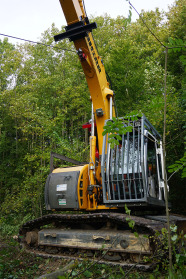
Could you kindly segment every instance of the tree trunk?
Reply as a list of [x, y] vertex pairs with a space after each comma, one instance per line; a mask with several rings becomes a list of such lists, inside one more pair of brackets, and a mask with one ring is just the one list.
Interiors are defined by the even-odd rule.
[[164, 124], [163, 141], [163, 154], [164, 168], [163, 173], [164, 171], [164, 182], [165, 194], [166, 212], [167, 219], [168, 235], [169, 256], [169, 267], [171, 271], [172, 269], [172, 253], [171, 240], [170, 223], [169, 211], [168, 204], [168, 191], [167, 182], [166, 165], [166, 119], [167, 101], [166, 83], [167, 71], [167, 64], [168, 48], [166, 48], [165, 59], [165, 84], [164, 101]]

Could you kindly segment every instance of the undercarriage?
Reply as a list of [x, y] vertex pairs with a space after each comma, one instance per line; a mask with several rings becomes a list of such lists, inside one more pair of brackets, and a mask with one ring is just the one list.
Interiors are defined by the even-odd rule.
[[[121, 213], [111, 213], [101, 212], [103, 213], [74, 214], [55, 214], [47, 215], [25, 223], [20, 230], [19, 239], [23, 247], [30, 252], [40, 256], [73, 259], [81, 259], [85, 258], [102, 263], [110, 263], [128, 267], [134, 265], [138, 268], [146, 270], [150, 268], [150, 265], [143, 259], [151, 257], [155, 251], [155, 248], [150, 236], [155, 235], [155, 232], [160, 230], [166, 226], [164, 217], [160, 216], [154, 220], [152, 216], [145, 217], [131, 216], [135, 224], [133, 230], [130, 229], [127, 221], [128, 215]], [[177, 224], [181, 224], [186, 221], [184, 218], [172, 217], [172, 223]]]

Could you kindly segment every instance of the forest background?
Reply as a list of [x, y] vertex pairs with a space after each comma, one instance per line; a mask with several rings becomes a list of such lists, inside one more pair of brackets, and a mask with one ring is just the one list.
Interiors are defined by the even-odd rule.
[[[81, 126], [91, 118], [91, 105], [89, 93], [84, 74], [72, 43], [66, 40], [57, 44], [58, 49], [38, 44], [27, 43], [16, 45], [9, 43], [7, 37], [0, 41], [0, 199], [0, 229], [2, 233], [10, 234], [17, 233], [20, 224], [46, 213], [44, 205], [44, 185], [49, 172], [50, 152], [52, 151], [80, 161], [86, 161], [88, 157], [88, 146], [86, 133]], [[163, 135], [165, 50], [148, 30], [140, 18], [135, 22], [126, 22], [125, 17], [118, 17], [114, 19], [106, 15], [90, 19], [97, 23], [98, 27], [93, 33], [99, 53], [103, 60], [106, 70], [109, 75], [115, 95], [117, 108], [119, 116], [123, 116], [135, 110], [144, 113], [149, 120], [162, 135]], [[167, 114], [166, 153], [167, 167], [173, 164], [179, 159], [184, 157], [185, 93], [186, 82], [185, 77], [185, 48], [179, 48], [168, 53], [167, 84]], [[143, 19], [152, 31], [165, 46], [176, 41], [183, 44], [185, 37], [186, 8], [185, 0], [177, 0], [167, 13], [158, 10], [140, 13]], [[185, 214], [185, 192], [184, 181], [180, 172], [176, 172], [169, 181], [170, 193], [169, 198], [172, 204], [172, 212]], [[41, 35], [41, 43], [54, 46], [53, 36], [64, 31], [64, 27], [59, 31], [54, 24]], [[60, 165], [58, 160], [55, 165]]]

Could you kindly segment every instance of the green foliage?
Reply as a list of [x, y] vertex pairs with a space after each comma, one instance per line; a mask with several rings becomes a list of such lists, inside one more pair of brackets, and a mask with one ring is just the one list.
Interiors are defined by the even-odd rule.
[[108, 134], [108, 141], [111, 145], [110, 144], [111, 148], [114, 148], [115, 145], [119, 145], [119, 141], [122, 140], [121, 134], [127, 134], [125, 133], [132, 131], [132, 126], [129, 126], [125, 127], [121, 119], [113, 118], [113, 120], [109, 120], [104, 127], [103, 136], [107, 134]]
[[[89, 98], [87, 86], [79, 73], [81, 72], [78, 59], [74, 59], [73, 54], [58, 51], [38, 45], [25, 44], [17, 47], [17, 49], [6, 41], [0, 44], [1, 49], [4, 56], [0, 63], [2, 74], [6, 81], [1, 89], [0, 96], [0, 155], [2, 159], [0, 163], [0, 204], [2, 217], [1, 220], [3, 235], [8, 231], [8, 234], [15, 233], [19, 225], [26, 216], [33, 218], [41, 215], [45, 211], [43, 194], [45, 182], [49, 171], [50, 152], [54, 151], [81, 161], [86, 161], [86, 159], [88, 149], [84, 140], [84, 133], [81, 127], [82, 123], [89, 119], [91, 104], [87, 101]], [[47, 30], [42, 39], [44, 44], [53, 41], [53, 35], [59, 32], [53, 25], [51, 30]], [[10, 54], [15, 56], [14, 67], [8, 71], [9, 67], [12, 67], [9, 59], [14, 59]], [[73, 46], [66, 42], [62, 42], [61, 46], [69, 49]], [[12, 72], [16, 73], [13, 84], [9, 83]], [[11, 222], [6, 224], [6, 216], [11, 216]], [[14, 227], [14, 219], [18, 221]], [[71, 61], [71, 67], [69, 67], [69, 61]]]
[[[18, 243], [10, 239], [8, 243], [4, 242], [4, 247], [0, 247], [0, 278], [5, 279], [19, 279], [17, 278], [23, 279], [27, 278], [28, 279], [34, 278], [37, 273], [39, 269], [39, 267], [45, 260], [42, 259], [37, 257], [33, 257], [23, 251], [20, 251], [18, 247]], [[3, 243], [2, 240], [1, 243]]]
[[[89, 261], [85, 260], [75, 266], [77, 267], [72, 270], [69, 270], [64, 276], [60, 276], [57, 278], [62, 279], [69, 279], [76, 278], [80, 279], [93, 278], [101, 278], [116, 279], [125, 278], [126, 272], [120, 267], [108, 266], [110, 265], [96, 263], [92, 264]], [[146, 278], [144, 275], [144, 277], [137, 272], [132, 272], [130, 273], [128, 278]]]
[[179, 160], [176, 161], [173, 165], [169, 166], [168, 171], [170, 173], [174, 173], [181, 170], [182, 172], [182, 173], [181, 177], [184, 178], [186, 177], [186, 152], [185, 152], [183, 157]]
[[125, 26], [127, 27], [127, 24], [130, 24], [132, 19], [132, 8], [130, 4], [129, 0], [126, 0], [126, 2], [129, 2], [129, 13], [127, 18], [126, 18], [124, 22], [125, 22]]
[[117, 118], [113, 117], [113, 119], [106, 122], [106, 125], [104, 126], [103, 136], [107, 134], [108, 134], [108, 141], [110, 144], [111, 148], [114, 148], [115, 145], [119, 145], [119, 141], [123, 140], [122, 139], [122, 135], [127, 134], [125, 133], [130, 132], [134, 129], [133, 128], [129, 123], [129, 120], [133, 121], [139, 119], [137, 118], [142, 116], [142, 114], [140, 113], [134, 112], [129, 115], [127, 115], [122, 119]]
[[[168, 253], [169, 249], [168, 244], [168, 230], [165, 228], [162, 229], [161, 232], [157, 231], [155, 235], [149, 237], [151, 244], [153, 243], [155, 250], [151, 257], [144, 257], [144, 262], [149, 262], [153, 263], [156, 267], [155, 271], [155, 278], [153, 274], [151, 277], [152, 279], [159, 277], [163, 269], [168, 274], [169, 278], [185, 278], [186, 273], [185, 269], [186, 253], [185, 247], [186, 235], [183, 234], [183, 231], [178, 233], [176, 225], [171, 225], [170, 229], [172, 234], [171, 235], [171, 242], [173, 262], [173, 269], [171, 272], [169, 269], [169, 264]], [[135, 223], [130, 216], [131, 212], [125, 203], [125, 211], [128, 216], [126, 220], [129, 226], [133, 231], [135, 237], [139, 237], [138, 233], [134, 230], [135, 226]]]
[[170, 54], [173, 50], [173, 52], [177, 52], [183, 50], [181, 49], [186, 47], [186, 43], [180, 38], [176, 39], [174, 39], [170, 37], [171, 38], [168, 38], [169, 43], [168, 48], [169, 48], [169, 52]]
[[128, 215], [130, 216], [126, 218], [126, 220], [128, 224], [129, 227], [133, 230], [134, 236], [138, 238], [139, 236], [139, 235], [135, 230], [134, 232], [135, 222], [136, 221], [132, 220], [131, 216], [130, 218], [131, 209], [130, 211], [125, 203], [125, 211], [127, 215]]
[[146, 261], [151, 261], [155, 264], [156, 262], [156, 268], [154, 272], [156, 278], [161, 275], [161, 270], [165, 270], [167, 275], [165, 278], [185, 278], [186, 273], [185, 268], [186, 252], [185, 247], [185, 243], [186, 235], [183, 234], [183, 230], [182, 232], [178, 232], [177, 230], [177, 226], [176, 225], [172, 225], [170, 226], [171, 234], [172, 255], [173, 259], [173, 267], [172, 271], [169, 270], [168, 249], [168, 232], [166, 228], [163, 228], [160, 233], [157, 231], [155, 236], [151, 236], [151, 240], [154, 244], [156, 248], [156, 249], [152, 258], [146, 258]]

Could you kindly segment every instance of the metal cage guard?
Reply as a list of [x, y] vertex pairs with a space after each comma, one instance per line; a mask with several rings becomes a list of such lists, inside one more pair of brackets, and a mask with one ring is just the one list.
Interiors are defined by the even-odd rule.
[[132, 132], [128, 132], [124, 135], [122, 135], [122, 139], [118, 145], [111, 149], [109, 143], [107, 144], [108, 135], [104, 135], [103, 145], [103, 149], [101, 165], [102, 182], [103, 192], [103, 202], [106, 204], [112, 204], [137, 203], [141, 202], [148, 203], [162, 203], [162, 178], [160, 174], [162, 173], [162, 166], [157, 158], [158, 150], [158, 141], [160, 141], [160, 135], [150, 123], [143, 114], [143, 116], [134, 121], [128, 120], [128, 124], [124, 123], [125, 126], [130, 125], [133, 127]]

